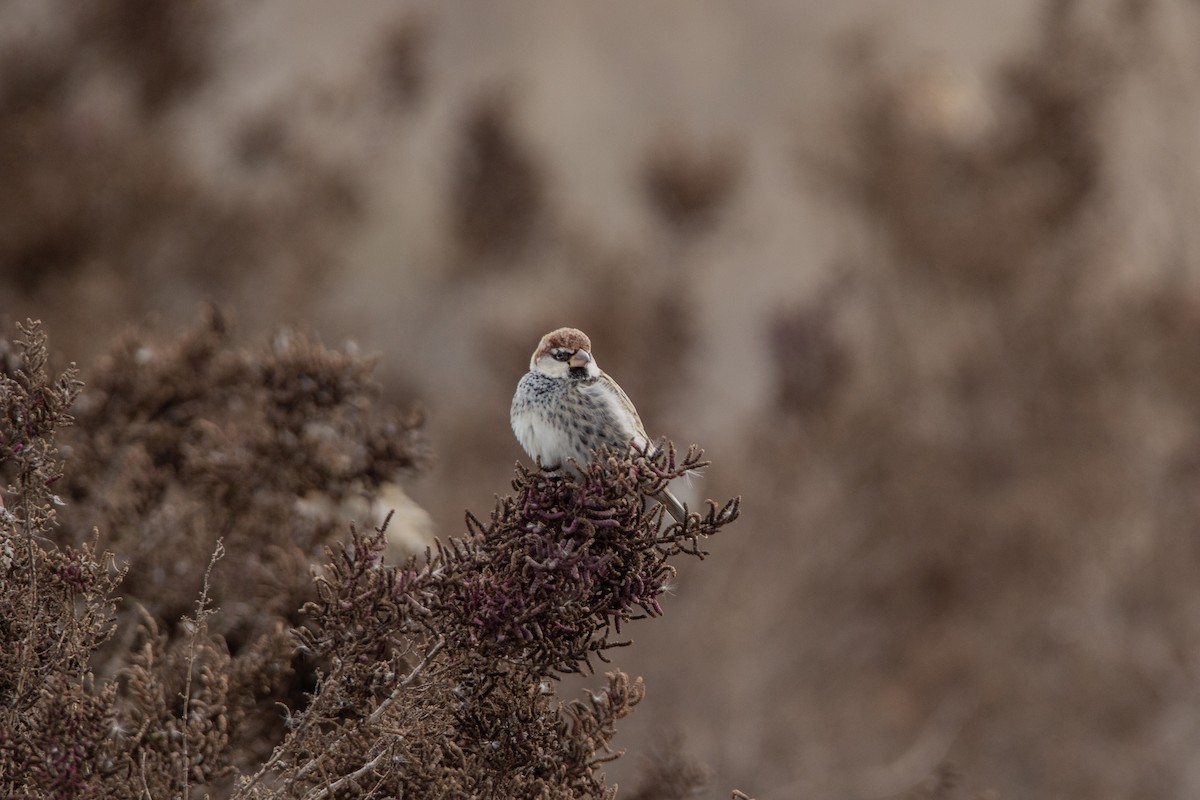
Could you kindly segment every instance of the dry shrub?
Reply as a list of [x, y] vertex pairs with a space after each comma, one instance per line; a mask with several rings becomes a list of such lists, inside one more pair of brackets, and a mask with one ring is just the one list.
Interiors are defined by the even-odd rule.
[[[73, 370], [52, 379], [46, 371], [45, 338], [34, 322], [24, 329], [1, 382], [4, 496], [0, 590], [13, 613], [0, 630], [5, 670], [0, 686], [0, 783], [12, 797], [504, 797], [614, 797], [603, 776], [617, 724], [644, 696], [641, 681], [612, 670], [603, 688], [566, 703], [556, 698], [553, 681], [568, 673], [591, 673], [594, 660], [623, 645], [622, 626], [663, 612], [659, 604], [680, 555], [703, 556], [702, 541], [738, 518], [737, 499], [664, 527], [662, 509], [646, 500], [675, 478], [706, 465], [693, 447], [679, 462], [668, 443], [653, 457], [602, 452], [576, 479], [517, 469], [512, 494], [501, 498], [486, 523], [468, 515], [467, 532], [395, 567], [383, 564], [386, 525], [336, 543], [340, 503], [418, 466], [424, 460], [415, 420], [379, 406], [370, 381], [371, 360], [324, 349], [286, 332], [258, 352], [233, 347], [219, 315], [214, 314], [167, 346], [133, 336], [102, 364], [78, 408], [69, 446], [71, 471], [64, 473], [54, 442], [80, 389]], [[68, 502], [56, 539], [67, 542], [99, 521], [117, 555], [49, 542], [62, 498]], [[311, 549], [325, 544], [328, 564], [311, 574]]]
[[244, 785], [238, 796], [276, 796], [266, 783], [296, 797], [385, 796], [612, 798], [600, 767], [617, 755], [610, 750], [616, 724], [644, 695], [642, 685], [618, 671], [608, 672], [606, 688], [565, 704], [556, 699], [551, 682], [566, 673], [591, 671], [592, 657], [607, 661], [606, 650], [628, 643], [616, 638], [625, 622], [662, 613], [658, 601], [674, 571], [667, 561], [680, 554], [703, 556], [698, 543], [738, 517], [737, 500], [663, 529], [661, 508], [647, 509], [646, 500], [669, 480], [702, 465], [694, 451], [677, 464], [669, 446], [655, 459], [601, 453], [578, 480], [518, 469], [511, 496], [502, 498], [486, 524], [468, 516], [468, 533], [398, 567], [381, 567], [383, 529], [368, 537], [355, 533], [350, 547], [339, 547], [318, 582], [320, 599], [308, 609], [315, 622], [301, 634], [303, 647], [332, 665], [291, 733], [261, 772]]
[[54, 377], [47, 370], [46, 338], [38, 323], [20, 327], [21, 335], [15, 342], [14, 357], [0, 376], [0, 471], [6, 486], [0, 498], [0, 600], [6, 610], [0, 629], [0, 786], [7, 797], [44, 797], [103, 796], [112, 781], [95, 770], [102, 760], [113, 720], [114, 688], [96, 689], [89, 673], [88, 656], [112, 635], [110, 619], [115, 607], [114, 591], [121, 578], [110, 553], [100, 553], [93, 543], [82, 548], [45, 548], [45, 537], [57, 522], [57, 510], [63, 503], [55, 493], [64, 472], [55, 437], [73, 421], [68, 411], [80, 388], [74, 367]]
[[343, 530], [338, 508], [351, 500], [374, 501], [383, 485], [418, 467], [426, 455], [417, 434], [420, 418], [380, 407], [371, 374], [375, 360], [318, 346], [296, 332], [282, 332], [256, 352], [234, 347], [221, 315], [213, 312], [174, 343], [156, 344], [142, 335], [128, 336], [100, 365], [75, 410], [79, 423], [69, 440], [73, 470], [62, 490], [71, 502], [64, 533], [71, 540], [98, 526], [116, 551], [133, 564], [122, 590], [146, 609], [158, 624], [170, 630], [199, 596], [206, 562], [220, 538], [230, 558], [214, 576], [210, 599], [223, 610], [220, 632], [235, 650], [280, 624], [292, 624], [309, 590], [308, 564]]
[[[4, 631], [11, 683], [5, 687], [4, 755], [0, 775], [11, 796], [171, 796], [199, 783], [220, 795], [239, 768], [268, 753], [282, 731], [275, 699], [302, 705], [315, 664], [298, 659], [288, 629], [301, 620], [300, 605], [314, 596], [311, 561], [344, 527], [339, 504], [354, 498], [371, 499], [384, 484], [417, 467], [424, 457], [415, 419], [380, 406], [371, 376], [372, 360], [312, 345], [295, 333], [282, 333], [259, 353], [234, 348], [219, 316], [213, 313], [176, 343], [162, 345], [130, 336], [101, 367], [86, 394], [75, 404], [77, 425], [63, 447], [73, 469], [62, 473], [54, 434], [72, 420], [66, 410], [80, 392], [74, 369], [53, 380], [47, 375], [45, 335], [32, 323], [8, 353], [3, 379], [5, 508], [3, 589], [14, 613]], [[97, 523], [114, 552], [101, 553], [94, 542]], [[225, 604], [214, 628], [209, 623], [216, 602]], [[215, 569], [215, 552], [232, 556]], [[116, 557], [131, 565], [118, 572]]]

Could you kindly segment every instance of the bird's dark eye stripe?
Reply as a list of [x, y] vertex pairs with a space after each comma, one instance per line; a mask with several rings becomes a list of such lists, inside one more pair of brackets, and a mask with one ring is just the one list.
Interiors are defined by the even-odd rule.
[[561, 349], [556, 349], [551, 352], [552, 357], [559, 361], [565, 362], [571, 357], [572, 353], [569, 351]]

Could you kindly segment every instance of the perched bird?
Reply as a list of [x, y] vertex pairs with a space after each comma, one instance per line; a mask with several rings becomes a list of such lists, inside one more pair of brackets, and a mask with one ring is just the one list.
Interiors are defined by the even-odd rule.
[[[570, 459], [582, 466], [588, 463], [599, 446], [606, 445], [616, 449], [630, 447], [652, 456], [654, 451], [636, 409], [620, 386], [599, 368], [591, 353], [591, 341], [578, 329], [563, 327], [546, 334], [532, 355], [529, 370], [520, 380], [511, 405], [510, 420], [516, 437], [527, 454], [549, 470], [566, 468]], [[686, 520], [687, 510], [669, 490], [665, 489], [655, 497], [679, 523]]]

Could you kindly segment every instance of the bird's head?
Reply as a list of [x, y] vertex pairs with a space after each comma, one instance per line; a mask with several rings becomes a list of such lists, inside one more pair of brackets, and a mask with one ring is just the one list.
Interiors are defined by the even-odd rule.
[[569, 378], [580, 379], [599, 376], [600, 371], [591, 354], [591, 344], [589, 338], [581, 330], [563, 327], [553, 331], [543, 336], [531, 358], [530, 369], [553, 378]]

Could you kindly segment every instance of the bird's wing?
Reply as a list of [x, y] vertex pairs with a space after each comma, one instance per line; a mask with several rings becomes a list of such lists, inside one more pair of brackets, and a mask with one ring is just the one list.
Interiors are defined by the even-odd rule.
[[581, 391], [608, 405], [614, 418], [626, 424], [629, 430], [629, 438], [634, 440], [638, 447], [644, 449], [649, 446], [649, 439], [636, 409], [626, 394], [616, 382], [602, 371], [589, 385], [581, 387]]

